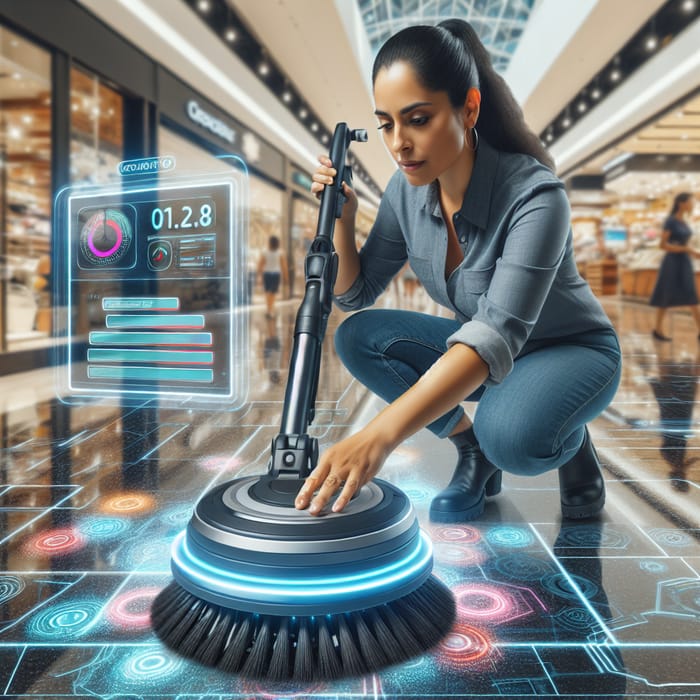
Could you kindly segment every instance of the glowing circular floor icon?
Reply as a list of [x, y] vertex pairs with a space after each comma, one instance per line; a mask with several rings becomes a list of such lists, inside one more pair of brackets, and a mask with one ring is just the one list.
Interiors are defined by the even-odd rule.
[[82, 262], [89, 266], [100, 267], [112, 266], [120, 262], [129, 250], [133, 240], [133, 226], [125, 212], [115, 208], [101, 208], [92, 214], [82, 226], [80, 232], [80, 249], [82, 256]]

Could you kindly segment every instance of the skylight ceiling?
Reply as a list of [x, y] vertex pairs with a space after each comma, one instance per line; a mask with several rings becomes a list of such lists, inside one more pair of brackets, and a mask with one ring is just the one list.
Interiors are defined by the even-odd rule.
[[447, 18], [459, 18], [470, 22], [490, 53], [494, 67], [500, 74], [504, 73], [519, 41], [536, 0], [357, 0], [372, 50], [375, 54], [386, 39], [407, 26], [418, 24], [436, 24]]

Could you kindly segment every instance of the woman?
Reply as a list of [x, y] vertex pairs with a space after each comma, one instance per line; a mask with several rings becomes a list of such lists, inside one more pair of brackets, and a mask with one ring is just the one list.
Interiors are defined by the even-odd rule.
[[265, 316], [269, 319], [274, 318], [275, 302], [276, 295], [279, 289], [280, 279], [283, 278], [284, 284], [288, 285], [288, 275], [286, 258], [280, 247], [280, 241], [277, 236], [271, 235], [268, 240], [268, 249], [261, 254], [258, 263], [258, 274], [262, 279], [264, 290], [267, 311]]
[[[347, 201], [334, 236], [340, 265], [335, 288], [337, 305], [349, 310], [369, 306], [408, 259], [429, 295], [455, 313], [455, 320], [395, 309], [367, 310], [348, 317], [336, 332], [336, 347], [343, 362], [357, 378], [390, 404], [363, 429], [326, 450], [299, 492], [295, 505], [317, 515], [340, 489], [331, 509], [341, 511], [356, 491], [377, 473], [385, 459], [403, 440], [424, 426], [455, 443], [459, 457], [452, 481], [431, 503], [431, 519], [441, 522], [466, 521], [481, 515], [485, 497], [501, 490], [501, 470], [532, 475], [559, 468], [562, 511], [566, 517], [587, 517], [599, 511], [606, 497], [599, 464], [585, 426], [611, 402], [620, 378], [620, 350], [610, 321], [575, 268], [568, 204], [562, 183], [553, 174], [551, 160], [535, 135], [527, 128], [511, 92], [491, 67], [488, 54], [469, 24], [451, 19], [435, 27], [411, 27], [390, 38], [379, 52], [372, 71], [376, 112], [384, 142], [400, 168], [387, 185], [373, 229], [359, 255], [354, 244], [355, 194], [344, 184]], [[312, 191], [318, 194], [337, 172], [324, 155], [313, 177]], [[479, 400], [473, 426], [459, 403]]]
[[694, 205], [694, 199], [691, 193], [683, 192], [675, 197], [671, 211], [664, 224], [660, 246], [666, 253], [661, 263], [656, 283], [650, 301], [651, 306], [657, 307], [655, 323], [652, 335], [657, 341], [671, 341], [663, 332], [663, 322], [668, 308], [675, 306], [688, 306], [692, 312], [698, 331], [700, 331], [700, 317], [693, 265], [690, 256], [699, 257], [700, 252], [687, 245], [693, 233], [684, 218], [692, 212]]

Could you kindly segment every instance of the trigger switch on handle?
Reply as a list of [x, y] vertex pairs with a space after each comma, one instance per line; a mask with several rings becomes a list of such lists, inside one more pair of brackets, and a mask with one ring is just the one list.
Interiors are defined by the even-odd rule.
[[341, 186], [338, 191], [337, 204], [335, 214], [335, 218], [341, 218], [343, 207], [348, 198], [343, 194], [342, 183], [343, 181], [351, 188], [353, 184], [353, 179], [352, 170], [350, 166], [346, 164], [343, 169], [341, 181]]

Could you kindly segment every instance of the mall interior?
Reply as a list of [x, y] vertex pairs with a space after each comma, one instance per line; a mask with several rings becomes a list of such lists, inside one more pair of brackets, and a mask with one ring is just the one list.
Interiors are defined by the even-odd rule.
[[[663, 321], [663, 341], [654, 336], [656, 309], [649, 303], [665, 253], [660, 243], [675, 196], [690, 193], [690, 246], [700, 249], [700, 4], [691, 0], [0, 0], [0, 696], [16, 698], [517, 698], [525, 696], [596, 698], [700, 697], [700, 431], [693, 416], [700, 365], [700, 331], [690, 306], [671, 306]], [[352, 142], [346, 153], [359, 203], [356, 230], [358, 248], [367, 239], [395, 164], [376, 129], [370, 67], [380, 46], [400, 29], [454, 17], [470, 21], [522, 109], [527, 123], [551, 153], [568, 196], [576, 266], [612, 322], [623, 350], [622, 377], [613, 401], [588, 427], [602, 466], [608, 500], [595, 517], [573, 520], [562, 517], [556, 469], [532, 478], [504, 473], [503, 489], [474, 521], [432, 523], [429, 504], [452, 476], [456, 457], [453, 445], [422, 428], [389, 454], [378, 477], [400, 488], [432, 547], [432, 573], [453, 593], [457, 614], [450, 632], [424, 653], [366, 674], [330, 680], [317, 670], [308, 681], [280, 684], [191, 660], [160, 642], [149, 615], [155, 597], [171, 582], [172, 543], [191, 521], [196, 503], [220, 484], [267, 473], [274, 439], [288, 430], [300, 361], [295, 329], [319, 228], [319, 200], [310, 193], [312, 172], [330, 148], [336, 124], [368, 130], [368, 143]], [[308, 435], [321, 452], [362, 428], [387, 405], [347, 371], [332, 340], [336, 328], [350, 313], [333, 306], [310, 381], [315, 383]], [[404, 267], [374, 304], [453, 318]], [[265, 292], [263, 270], [272, 257], [283, 268], [277, 293]], [[281, 254], [269, 254], [270, 237], [277, 237]], [[696, 287], [700, 291], [700, 262], [693, 257]], [[468, 416], [478, 412], [478, 402], [464, 402]]]

